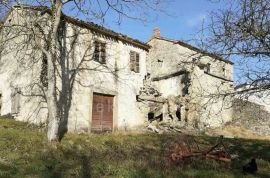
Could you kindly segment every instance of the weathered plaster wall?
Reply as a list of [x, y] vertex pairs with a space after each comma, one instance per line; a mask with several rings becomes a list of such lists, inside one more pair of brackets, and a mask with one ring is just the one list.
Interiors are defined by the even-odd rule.
[[[128, 44], [125, 44], [120, 41], [116, 41], [107, 37], [97, 34], [93, 34], [89, 31], [85, 30], [85, 33], [79, 37], [79, 45], [76, 46], [75, 55], [76, 61], [79, 62], [82, 58], [88, 45], [92, 45], [95, 40], [98, 40], [106, 43], [106, 64], [101, 64], [90, 59], [93, 53], [93, 49], [91, 47], [89, 61], [82, 65], [89, 70], [86, 70], [81, 72], [77, 77], [78, 82], [75, 83], [72, 105], [70, 112], [69, 124], [69, 130], [89, 130], [91, 126], [92, 113], [91, 109], [93, 93], [99, 93], [113, 95], [114, 97], [114, 129], [126, 130], [127, 129], [135, 129], [143, 124], [143, 117], [141, 117], [140, 112], [136, 104], [136, 96], [143, 85], [143, 79], [146, 74], [146, 51]], [[135, 73], [130, 70], [129, 66], [130, 58], [129, 54], [131, 50], [140, 53], [140, 73]]]
[[[138, 107], [136, 100], [136, 96], [144, 85], [143, 80], [148, 72], [151, 73], [151, 78], [169, 75], [184, 70], [188, 72], [190, 81], [189, 92], [185, 97], [189, 103], [185, 103], [188, 110], [188, 122], [202, 127], [211, 126], [218, 126], [231, 119], [231, 113], [230, 109], [224, 109], [224, 103], [230, 103], [230, 100], [224, 102], [223, 96], [213, 97], [213, 95], [221, 94], [232, 89], [231, 81], [233, 74], [232, 69], [232, 65], [197, 53], [172, 41], [156, 39], [152, 39], [149, 43], [152, 47], [149, 53], [142, 49], [137, 47], [85, 29], [76, 27], [67, 23], [67, 31], [65, 39], [67, 54], [69, 72], [74, 72], [83, 58], [84, 62], [80, 66], [80, 71], [76, 78], [73, 88], [72, 103], [69, 111], [68, 128], [69, 131], [89, 131], [91, 127], [93, 93], [100, 93], [114, 96], [114, 129], [126, 130], [135, 129], [144, 124], [145, 120], [145, 116]], [[12, 92], [13, 88], [18, 88], [22, 91], [20, 95], [20, 112], [14, 116], [19, 120], [28, 121], [40, 124], [46, 122], [47, 114], [46, 104], [40, 95], [44, 95], [38, 86], [40, 85], [41, 57], [41, 53], [33, 50], [30, 45], [24, 53], [17, 53], [20, 48], [20, 41], [24, 39], [23, 37], [18, 37], [6, 44], [4, 52], [1, 58], [0, 88], [3, 96], [3, 103], [1, 111], [2, 115], [11, 113], [11, 108]], [[156, 87], [161, 93], [162, 97], [177, 96], [183, 95], [183, 89], [186, 84], [183, 80], [184, 75], [180, 75], [157, 81], [152, 81], [152, 85]], [[93, 52], [93, 41], [98, 40], [106, 43], [106, 59], [107, 63], [105, 65], [92, 60]], [[130, 71], [129, 62], [130, 58], [129, 54], [131, 50], [140, 53], [140, 73], [135, 73]], [[11, 14], [11, 20], [6, 22], [17, 24], [30, 21], [32, 19]], [[73, 49], [69, 49], [74, 36], [79, 31], [78, 39]], [[205, 67], [209, 62], [211, 65], [210, 75], [204, 72]], [[63, 84], [58, 78], [57, 87], [61, 88]], [[2, 37], [6, 37], [6, 33], [2, 33]], [[210, 101], [206, 96], [211, 96]]]
[[[46, 106], [44, 105], [44, 101], [40, 96], [42, 92], [38, 86], [40, 74], [41, 64], [38, 60], [41, 56], [38, 52], [31, 50], [31, 43], [25, 44], [26, 37], [24, 31], [18, 27], [14, 27], [13, 29], [9, 28], [3, 28], [1, 34], [1, 40], [5, 42], [5, 44], [2, 49], [0, 63], [0, 91], [2, 94], [2, 101], [1, 115], [13, 114], [18, 120], [32, 122], [30, 123], [41, 124], [46, 121]], [[22, 24], [27, 21], [28, 23], [32, 18], [21, 18], [22, 11], [18, 11], [12, 11], [12, 12], [4, 25], [7, 26], [15, 24]], [[20, 107], [19, 106], [20, 113], [12, 113], [12, 100], [14, 100], [14, 92], [15, 88], [19, 89], [19, 99]], [[31, 54], [35, 54], [35, 58], [31, 58]], [[8, 38], [12, 38], [12, 40], [7, 40]]]
[[[115, 129], [133, 129], [143, 124], [143, 119], [140, 115], [140, 112], [136, 104], [136, 96], [143, 85], [143, 79], [146, 73], [145, 61], [146, 59], [146, 51], [127, 44], [124, 44], [120, 41], [116, 41], [97, 35], [92, 35], [89, 31], [88, 35], [84, 35], [79, 39], [92, 39], [92, 42], [97, 39], [106, 43], [106, 58], [107, 62], [104, 66], [95, 61], [91, 61], [85, 64], [89, 70], [81, 72], [77, 79], [80, 83], [76, 82], [74, 88], [73, 102], [70, 113], [69, 126], [69, 130], [76, 130], [81, 129], [86, 130], [90, 128], [92, 115], [91, 114], [92, 97], [94, 93], [99, 93], [113, 95], [114, 96], [114, 125]], [[140, 53], [140, 73], [135, 73], [129, 70], [129, 53], [131, 50]], [[84, 52], [83, 46], [77, 46], [76, 53], [76, 59], [80, 60]]]
[[[231, 64], [201, 54], [178, 44], [177, 41], [169, 40], [162, 38], [154, 38], [148, 42], [152, 47], [149, 53], [148, 68], [153, 78], [167, 75], [184, 70], [188, 72], [190, 82], [189, 84], [188, 95], [184, 97], [189, 101], [186, 106], [188, 109], [188, 121], [190, 125], [201, 128], [210, 126], [215, 127], [220, 126], [226, 122], [230, 121], [232, 117], [231, 104], [231, 98], [227, 97], [224, 98], [223, 95], [232, 91], [233, 87], [232, 79], [233, 73], [233, 69]], [[159, 90], [166, 97], [173, 93], [174, 96], [181, 95], [182, 88], [188, 83], [183, 83], [181, 79], [184, 76], [180, 75], [158, 81], [152, 82]], [[209, 74], [205, 72], [208, 63], [211, 64]]]
[[184, 88], [183, 79], [183, 75], [179, 76], [171, 77], [172, 78], [157, 81], [153, 81], [152, 84], [156, 88], [157, 88], [162, 95], [162, 96], [166, 98], [167, 97], [171, 95], [174, 96], [181, 96], [183, 92], [183, 86]]
[[[73, 35], [75, 34], [74, 25], [67, 24], [67, 30], [65, 42], [68, 52], [69, 69], [75, 69], [83, 58], [84, 61], [80, 67], [80, 71], [77, 76], [73, 88], [72, 102], [69, 112], [69, 117], [67, 125], [69, 131], [87, 131], [91, 128], [93, 93], [109, 94], [114, 96], [114, 127], [116, 131], [117, 129], [124, 130], [135, 129], [142, 125], [144, 121], [140, 111], [136, 103], [136, 96], [143, 85], [143, 80], [146, 73], [146, 59], [147, 51], [121, 41], [117, 41], [107, 36], [91, 32], [90, 30], [75, 27], [77, 32], [79, 31], [78, 41], [76, 42], [75, 46], [72, 50], [70, 46], [73, 39]], [[19, 38], [11, 41], [4, 47], [11, 48], [8, 53], [3, 54], [1, 58], [2, 63], [0, 77], [1, 81], [0, 85], [3, 101], [1, 115], [11, 114], [11, 91], [13, 86], [21, 89], [23, 94], [30, 94], [32, 96], [25, 97], [21, 94], [20, 101], [20, 112], [15, 115], [18, 120], [34, 122], [35, 123], [45, 123], [47, 115], [46, 103], [41, 103], [42, 99], [39, 97], [34, 97], [32, 94], [37, 93], [42, 94], [38, 87], [31, 87], [35, 83], [40, 84], [41, 61], [40, 60], [41, 54], [37, 54], [37, 61], [30, 66], [27, 62], [33, 60], [22, 56], [22, 52], [17, 54], [19, 48], [14, 44], [20, 41]], [[96, 39], [106, 43], [106, 59], [107, 63], [103, 65], [98, 62], [92, 60], [93, 52], [93, 43]], [[130, 72], [129, 63], [130, 58], [129, 54], [131, 50], [140, 53], [140, 73]], [[15, 19], [12, 14], [13, 23], [18, 23], [23, 22], [22, 18]], [[56, 84], [60, 89], [63, 85], [59, 77]], [[18, 60], [20, 57], [28, 68], [24, 68]]]
[[229, 96], [227, 96], [228, 93], [233, 92], [233, 83], [212, 76], [206, 73], [198, 67], [194, 67], [193, 71], [191, 74], [191, 83], [189, 91], [190, 111], [190, 121], [196, 124], [200, 122], [199, 127], [217, 127], [222, 125], [232, 119], [232, 98]]

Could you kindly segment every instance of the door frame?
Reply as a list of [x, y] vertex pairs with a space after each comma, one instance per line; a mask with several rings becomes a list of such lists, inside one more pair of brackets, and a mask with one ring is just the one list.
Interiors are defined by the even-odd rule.
[[118, 98], [116, 94], [114, 93], [107, 93], [106, 91], [106, 93], [91, 91], [90, 94], [90, 100], [89, 115], [88, 119], [89, 117], [89, 123], [88, 132], [92, 133], [91, 127], [92, 129], [92, 121], [93, 115], [92, 111], [93, 107], [93, 99], [95, 94], [100, 95], [109, 96], [113, 97], [113, 121], [112, 119], [113, 124], [112, 128], [112, 132], [116, 131], [118, 127], [118, 118], [117, 120], [118, 112], [118, 107], [117, 103]]

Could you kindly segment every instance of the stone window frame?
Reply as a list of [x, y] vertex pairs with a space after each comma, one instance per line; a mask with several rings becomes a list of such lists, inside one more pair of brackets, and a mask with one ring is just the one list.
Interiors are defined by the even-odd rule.
[[106, 56], [107, 58], [106, 53], [106, 42], [105, 42], [98, 40], [94, 40], [94, 49], [93, 60], [102, 64], [106, 64]]

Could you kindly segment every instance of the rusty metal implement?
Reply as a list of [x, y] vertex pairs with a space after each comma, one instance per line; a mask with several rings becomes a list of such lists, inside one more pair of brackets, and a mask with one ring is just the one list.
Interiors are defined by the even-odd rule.
[[218, 139], [216, 144], [210, 148], [202, 151], [200, 150], [198, 145], [196, 141], [194, 140], [182, 139], [176, 143], [174, 144], [174, 148], [172, 154], [171, 152], [170, 158], [173, 162], [178, 163], [182, 163], [186, 160], [192, 157], [204, 157], [210, 159], [227, 163], [231, 163], [231, 158], [230, 154], [226, 151], [226, 147], [223, 143], [223, 136], [220, 136]]

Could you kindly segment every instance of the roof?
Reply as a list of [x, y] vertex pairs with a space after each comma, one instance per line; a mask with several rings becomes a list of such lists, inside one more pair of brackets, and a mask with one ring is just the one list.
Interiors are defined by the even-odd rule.
[[[63, 14], [63, 18], [68, 22], [72, 24], [76, 25], [83, 28], [89, 29], [89, 30], [97, 32], [109, 37], [119, 40], [125, 43], [128, 43], [143, 49], [145, 50], [149, 50], [150, 46], [150, 45], [136, 39], [132, 38], [128, 36], [114, 31], [97, 24], [90, 22], [85, 21]], [[46, 6], [35, 6], [20, 4], [17, 5], [13, 6], [13, 8], [17, 8], [30, 9], [35, 10], [42, 11], [42, 13], [46, 13], [51, 14], [52, 12], [50, 8]], [[10, 12], [5, 16], [7, 17], [10, 13]]]
[[151, 41], [153, 39], [157, 39], [166, 41], [171, 42], [175, 44], [178, 44], [189, 49], [197, 52], [202, 54], [213, 58], [230, 64], [235, 64], [232, 61], [224, 59], [220, 56], [219, 56], [216, 54], [205, 51], [189, 44], [180, 40], [174, 40], [162, 37], [153, 37], [153, 38], [148, 41]]

